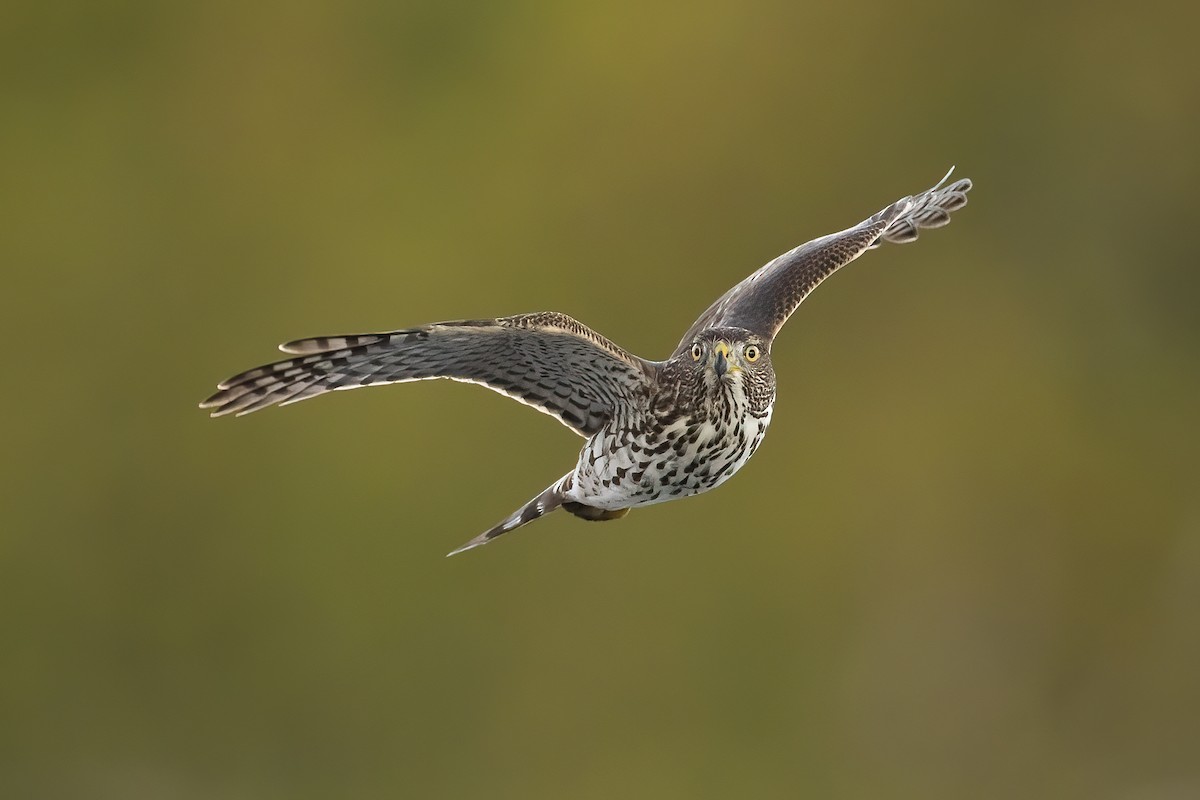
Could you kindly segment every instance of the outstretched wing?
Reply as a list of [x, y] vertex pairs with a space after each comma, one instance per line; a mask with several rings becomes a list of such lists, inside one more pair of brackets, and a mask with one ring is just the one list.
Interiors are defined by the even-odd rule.
[[632, 355], [568, 315], [546, 312], [493, 319], [446, 322], [392, 332], [307, 339], [281, 345], [280, 350], [299, 356], [245, 371], [219, 384], [219, 390], [199, 405], [213, 410], [212, 416], [249, 413], [273, 405], [286, 405], [334, 390], [438, 378], [478, 383], [550, 414], [584, 437], [596, 432], [622, 405], [631, 403], [648, 389], [654, 365]]
[[950, 213], [967, 204], [967, 193], [973, 186], [968, 178], [944, 186], [953, 169], [936, 186], [918, 195], [903, 198], [850, 229], [810, 241], [775, 259], [732, 288], [704, 312], [682, 338], [676, 354], [686, 351], [697, 333], [711, 327], [740, 327], [772, 339], [797, 307], [821, 281], [865, 252], [885, 242], [906, 243], [917, 240], [919, 229], [942, 227], [950, 222]]

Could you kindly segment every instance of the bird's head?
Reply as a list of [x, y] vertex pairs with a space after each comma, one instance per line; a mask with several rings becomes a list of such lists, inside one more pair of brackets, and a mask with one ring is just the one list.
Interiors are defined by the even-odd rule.
[[678, 357], [692, 374], [694, 384], [704, 387], [705, 393], [713, 395], [717, 394], [743, 392], [748, 399], [769, 402], [774, 394], [775, 378], [768, 350], [768, 341], [759, 335], [740, 328], [716, 328], [703, 331], [696, 335], [689, 348]]

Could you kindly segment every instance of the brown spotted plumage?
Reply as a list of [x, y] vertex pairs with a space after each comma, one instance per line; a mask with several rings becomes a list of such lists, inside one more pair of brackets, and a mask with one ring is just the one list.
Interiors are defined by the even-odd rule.
[[971, 184], [966, 178], [944, 186], [949, 174], [937, 186], [917, 196], [903, 198], [850, 229], [809, 242], [777, 258], [732, 288], [703, 313], [666, 361], [652, 362], [633, 355], [569, 316], [548, 312], [482, 320], [445, 322], [392, 332], [312, 338], [287, 343], [279, 348], [294, 357], [243, 372], [219, 384], [218, 391], [200, 404], [215, 416], [250, 413], [272, 405], [286, 405], [337, 389], [438, 378], [477, 383], [544, 411], [587, 439], [573, 469], [500, 523], [453, 552], [474, 548], [560, 507], [586, 520], [608, 520], [624, 516], [630, 508], [692, 495], [717, 487], [741, 468], [759, 446], [770, 422], [777, 384], [769, 355], [776, 333], [808, 294], [831, 273], [883, 242], [914, 242], [920, 229], [947, 225], [951, 213], [965, 205]]

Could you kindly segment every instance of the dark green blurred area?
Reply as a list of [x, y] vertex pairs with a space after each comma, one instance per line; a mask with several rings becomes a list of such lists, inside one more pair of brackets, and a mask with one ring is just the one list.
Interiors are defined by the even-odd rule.
[[[0, 549], [0, 796], [18, 798], [546, 797], [1179, 798], [1200, 796], [1200, 271], [1195, 232], [1200, 96], [1194, 37], [1200, 13], [1175, 4], [797, 4], [130, 3], [10, 3], [0, 15], [0, 242], [9, 355]], [[977, 184], [969, 207], [914, 246], [874, 251], [823, 286], [787, 326], [773, 353], [781, 384], [773, 429], [753, 462], [722, 490], [599, 527], [557, 514], [482, 550], [446, 561], [441, 555], [503, 517], [571, 466], [580, 442], [554, 421], [480, 389], [439, 382], [348, 393], [236, 420], [212, 421], [194, 406], [220, 378], [270, 359], [284, 339], [547, 309], [569, 312], [643, 356], [661, 359], [710, 300], [771, 257], [933, 183], [952, 162]]]

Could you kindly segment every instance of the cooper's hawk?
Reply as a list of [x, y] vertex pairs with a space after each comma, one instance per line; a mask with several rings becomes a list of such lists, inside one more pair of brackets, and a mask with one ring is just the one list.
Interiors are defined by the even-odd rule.
[[623, 516], [630, 508], [697, 494], [720, 485], [738, 471], [759, 447], [770, 421], [777, 383], [769, 355], [778, 330], [809, 293], [828, 275], [884, 242], [914, 242], [920, 229], [947, 225], [952, 212], [964, 206], [972, 183], [965, 178], [945, 186], [948, 175], [929, 191], [897, 201], [852, 228], [808, 242], [768, 263], [724, 294], [692, 325], [668, 360], [655, 362], [637, 357], [567, 315], [549, 312], [481, 320], [445, 322], [391, 332], [311, 338], [282, 344], [280, 349], [297, 357], [245, 371], [219, 384], [219, 390], [200, 404], [215, 416], [250, 413], [272, 405], [287, 405], [334, 390], [443, 377], [480, 384], [548, 413], [587, 440], [573, 469], [496, 526], [451, 553], [474, 548], [560, 507], [587, 520], [608, 520]]

